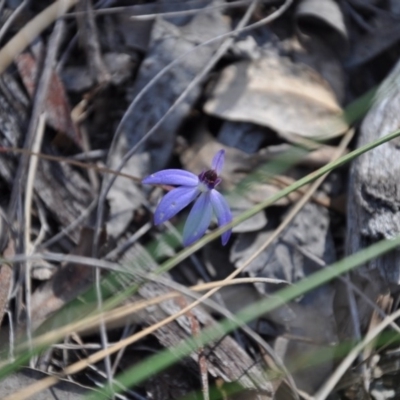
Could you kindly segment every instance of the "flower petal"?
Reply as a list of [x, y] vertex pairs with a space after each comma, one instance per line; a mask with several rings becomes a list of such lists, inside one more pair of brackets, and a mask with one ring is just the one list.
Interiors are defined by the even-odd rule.
[[212, 169], [216, 171], [217, 175], [220, 175], [221, 172], [224, 164], [225, 152], [225, 150], [221, 149], [223, 150], [218, 151], [214, 157], [212, 161]]
[[147, 184], [152, 184], [175, 185], [190, 186], [194, 186], [198, 184], [199, 180], [198, 176], [190, 172], [184, 170], [176, 169], [166, 169], [168, 170], [163, 170], [150, 175], [142, 180], [142, 183]]
[[[211, 190], [210, 195], [210, 200], [215, 214], [217, 218], [219, 227], [226, 225], [232, 221], [232, 214], [229, 205], [224, 197], [220, 193], [215, 190]], [[231, 235], [232, 231], [230, 228], [228, 231], [224, 232], [221, 236], [222, 245], [226, 245]]]
[[183, 232], [183, 242], [184, 246], [188, 246], [203, 236], [207, 229], [210, 223], [212, 215], [212, 208], [210, 200], [210, 192], [202, 193], [195, 203], [189, 214], [188, 218], [185, 224]]
[[187, 187], [182, 186], [174, 189], [167, 193], [162, 199], [156, 209], [154, 216], [154, 221], [156, 225], [158, 225], [168, 220], [174, 216], [180, 211], [184, 208], [190, 203], [198, 196], [199, 192], [198, 186], [192, 187], [193, 186]]

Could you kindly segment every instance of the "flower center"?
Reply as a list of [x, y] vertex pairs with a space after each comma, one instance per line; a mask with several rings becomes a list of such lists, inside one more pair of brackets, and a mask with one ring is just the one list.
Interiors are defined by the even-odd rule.
[[200, 174], [199, 178], [202, 183], [206, 185], [208, 189], [214, 189], [214, 188], [220, 181], [216, 172], [217, 171], [212, 170], [208, 170]]

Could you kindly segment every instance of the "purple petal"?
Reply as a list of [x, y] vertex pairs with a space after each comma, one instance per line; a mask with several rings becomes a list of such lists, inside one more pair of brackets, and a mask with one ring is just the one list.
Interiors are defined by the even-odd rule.
[[198, 196], [199, 192], [197, 186], [193, 187], [179, 187], [172, 190], [165, 195], [160, 202], [155, 212], [154, 217], [154, 221], [156, 225], [158, 225], [168, 220], [174, 216], [180, 211], [184, 208], [190, 203]]
[[212, 169], [216, 171], [217, 175], [220, 175], [221, 172], [224, 164], [225, 152], [225, 150], [221, 149], [223, 150], [218, 151], [214, 157], [212, 161]]
[[194, 174], [190, 172], [184, 170], [176, 169], [166, 169], [168, 170], [163, 170], [155, 173], [143, 179], [141, 183], [148, 184], [176, 185], [189, 186], [193, 186], [197, 185], [199, 181], [198, 177]]
[[[232, 221], [232, 216], [230, 208], [227, 202], [223, 196], [215, 190], [210, 191], [210, 200], [215, 214], [217, 218], [219, 227], [226, 225]], [[226, 245], [231, 235], [232, 231], [230, 228], [229, 230], [225, 232], [221, 235], [222, 245]]]
[[183, 232], [183, 242], [184, 246], [188, 246], [203, 236], [207, 229], [210, 223], [212, 215], [212, 208], [210, 200], [210, 192], [202, 193], [195, 203], [189, 214], [188, 218], [185, 224]]

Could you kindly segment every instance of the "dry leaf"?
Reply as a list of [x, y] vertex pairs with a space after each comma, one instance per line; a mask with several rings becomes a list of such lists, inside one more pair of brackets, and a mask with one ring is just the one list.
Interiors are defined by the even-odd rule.
[[333, 0], [302, 0], [299, 4], [296, 10], [296, 24], [299, 35], [303, 41], [308, 42], [315, 40], [324, 42], [341, 54], [345, 54], [348, 46], [348, 35], [343, 14], [337, 1]]
[[[47, 95], [44, 106], [46, 111], [47, 121], [50, 126], [58, 132], [61, 132], [65, 134], [81, 148], [81, 137], [71, 117], [71, 111], [69, 103], [63, 84], [55, 70], [53, 71], [50, 82]], [[38, 67], [36, 61], [30, 53], [23, 53], [16, 57], [15, 62], [20, 73], [23, 82], [27, 91], [32, 98], [34, 96], [36, 89], [38, 74]]]
[[250, 122], [271, 128], [289, 140], [295, 140], [297, 135], [304, 137], [316, 139], [325, 139], [342, 134], [347, 128], [345, 121], [341, 118], [342, 110], [337, 101], [333, 92], [326, 82], [316, 72], [305, 66], [292, 63], [289, 59], [273, 55], [251, 62], [246, 61], [231, 65], [224, 69], [212, 96], [205, 104], [205, 111], [218, 117], [234, 121]]

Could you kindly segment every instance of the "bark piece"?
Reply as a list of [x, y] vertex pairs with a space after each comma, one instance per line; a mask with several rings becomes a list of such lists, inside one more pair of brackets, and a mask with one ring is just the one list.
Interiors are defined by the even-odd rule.
[[[392, 239], [400, 233], [400, 141], [395, 139], [368, 152], [353, 161], [350, 172], [348, 202], [348, 209], [346, 249], [348, 255], [355, 253], [382, 239]], [[376, 96], [375, 102], [362, 124], [357, 145], [362, 146], [399, 129], [400, 123], [399, 109], [400, 105], [400, 63], [398, 63], [392, 72], [382, 85]], [[374, 302], [380, 294], [385, 294], [389, 289], [397, 291], [400, 283], [400, 271], [398, 267], [400, 260], [400, 252], [395, 250], [371, 261], [351, 273], [352, 281]], [[336, 312], [337, 324], [343, 339], [353, 337], [355, 333], [352, 321], [349, 312], [347, 290], [339, 281], [336, 296]], [[362, 331], [366, 330], [372, 311], [371, 307], [365, 301], [357, 298], [357, 307]]]
[[[273, 390], [267, 376], [259, 365], [252, 360], [246, 352], [230, 336], [226, 336], [217, 342], [211, 343], [203, 349], [206, 355], [208, 371], [213, 377], [221, 377], [227, 382], [237, 382], [247, 388], [265, 391], [270, 393], [271, 396], [259, 397], [265, 399], [273, 399]], [[154, 333], [163, 346], [169, 348], [178, 345], [181, 341], [191, 337], [191, 333], [190, 324], [186, 316], [182, 316], [176, 321], [161, 328]], [[146, 313], [147, 317], [147, 323], [150, 324], [158, 322], [162, 319], [179, 312], [182, 308], [174, 300], [163, 302], [160, 306]], [[167, 290], [162, 285], [151, 283], [144, 286], [139, 292], [144, 298], [149, 299], [167, 292]], [[191, 311], [204, 328], [217, 323], [206, 311], [200, 307], [197, 307]], [[191, 356], [197, 363], [198, 359], [198, 354], [194, 352]]]
[[[236, 341], [229, 336], [222, 335], [222, 339], [215, 343], [210, 344], [204, 347], [204, 353], [206, 354], [208, 371], [212, 376], [221, 378], [227, 382], [236, 382], [246, 388], [262, 391], [258, 396], [258, 400], [267, 400], [273, 398], [273, 389], [268, 377], [261, 366], [257, 363], [240, 347]], [[168, 348], [178, 345], [184, 340], [192, 336], [192, 331], [188, 318], [184, 315], [153, 333], [164, 347]], [[158, 306], [153, 306], [139, 313], [139, 316], [146, 325], [151, 325], [182, 310], [177, 300], [170, 300], [162, 303]], [[137, 245], [124, 254], [124, 260], [131, 263], [135, 260], [149, 269], [156, 269], [154, 261], [142, 247]], [[144, 299], [150, 299], [169, 292], [168, 288], [160, 284], [152, 282], [144, 285], [139, 289], [139, 295]], [[216, 324], [215, 320], [200, 306], [190, 310], [203, 328]], [[191, 362], [183, 361], [198, 372], [198, 366]], [[197, 353], [193, 353], [191, 357], [197, 364], [198, 358]]]
[[[57, 72], [53, 71], [50, 79], [51, 79], [44, 106], [46, 111], [47, 121], [50, 126], [58, 132], [61, 132], [68, 136], [74, 143], [80, 147], [82, 146], [82, 139], [80, 134], [71, 117], [71, 110], [64, 86]], [[31, 54], [27, 53], [23, 53], [18, 56], [15, 61], [26, 89], [32, 99], [35, 93], [39, 72], [37, 62]]]

